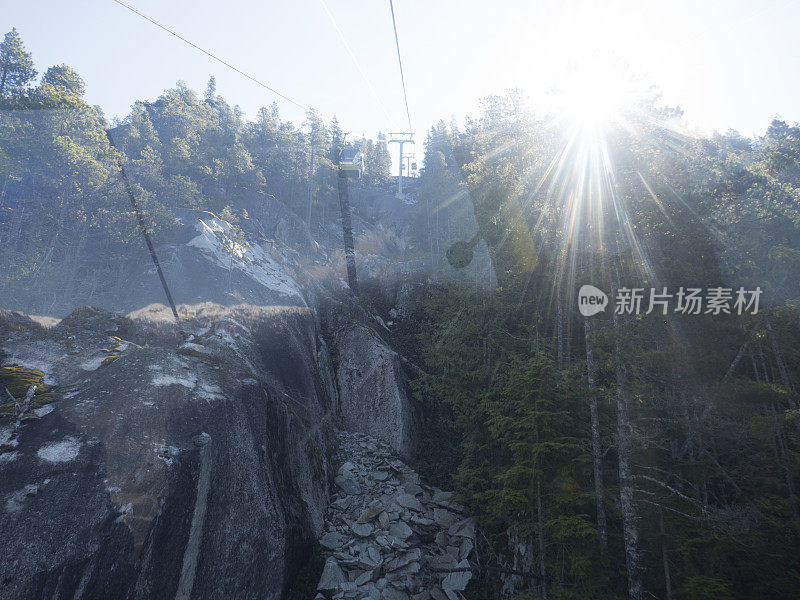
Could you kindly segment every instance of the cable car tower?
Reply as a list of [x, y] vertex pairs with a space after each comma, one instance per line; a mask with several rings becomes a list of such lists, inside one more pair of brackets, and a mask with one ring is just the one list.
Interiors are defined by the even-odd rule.
[[387, 143], [395, 143], [399, 144], [399, 162], [398, 185], [398, 197], [402, 199], [403, 195], [402, 181], [403, 179], [403, 164], [404, 160], [403, 149], [403, 144], [416, 144], [413, 140], [413, 132], [397, 132], [393, 133], [389, 133], [390, 138]]
[[364, 158], [362, 153], [353, 148], [348, 148], [345, 141], [348, 132], [344, 132], [338, 157], [338, 175], [337, 179], [345, 256], [349, 288], [354, 295], [358, 297], [358, 292], [353, 233], [352, 232], [352, 224], [351, 209], [349, 199], [348, 178], [356, 178], [360, 179], [364, 169]]

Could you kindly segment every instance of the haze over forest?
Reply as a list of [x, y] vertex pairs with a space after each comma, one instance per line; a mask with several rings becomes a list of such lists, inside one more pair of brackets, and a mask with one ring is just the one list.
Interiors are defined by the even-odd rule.
[[[275, 102], [249, 115], [220, 93], [214, 76], [198, 91], [180, 81], [112, 121], [87, 101], [86, 82], [74, 67], [59, 63], [40, 71], [20, 32], [11, 28], [0, 45], [0, 535], [0, 596], [11, 598], [369, 598], [377, 600], [600, 599], [735, 600], [795, 597], [800, 589], [800, 407], [800, 125], [780, 119], [766, 121], [763, 136], [688, 133], [680, 110], [649, 94], [630, 100], [606, 93], [572, 95], [559, 111], [538, 112], [525, 91], [513, 90], [482, 98], [479, 111], [459, 121], [447, 114], [420, 135], [418, 172], [398, 195], [387, 131], [346, 135], [338, 121], [309, 108], [301, 120], [288, 118]], [[607, 308], [588, 317], [580, 312], [578, 289], [594, 285]], [[177, 306], [175, 323], [159, 278], [162, 273]], [[348, 235], [353, 237], [355, 278], [348, 277]], [[624, 302], [631, 290], [641, 291], [640, 306]], [[693, 310], [685, 304], [689, 289], [700, 299]], [[341, 168], [350, 164], [361, 176], [346, 179]]]

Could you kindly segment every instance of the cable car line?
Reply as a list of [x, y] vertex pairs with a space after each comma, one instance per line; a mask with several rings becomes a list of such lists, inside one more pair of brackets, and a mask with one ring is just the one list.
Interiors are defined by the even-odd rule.
[[338, 25], [325, 0], [319, 0], [322, 6], [350, 56], [359, 72], [366, 83], [372, 94], [393, 127], [396, 124], [393, 119], [378, 95], [346, 39], [342, 31]]
[[[360, 177], [363, 167], [363, 159], [358, 151], [351, 157], [343, 157], [344, 148], [340, 152], [338, 174], [338, 187], [349, 288], [354, 295], [358, 296], [358, 290], [347, 178], [354, 176]], [[285, 95], [200, 46], [159, 22], [120, 0], [112, 0], [116, 3], [229, 68], [269, 91], [308, 112], [308, 107]], [[178, 313], [156, 255], [119, 154], [117, 154], [118, 165], [141, 229], [176, 321], [179, 321]], [[396, 123], [381, 100], [355, 55], [325, 1], [319, 1], [362, 77], [392, 126]], [[409, 132], [403, 135], [412, 136], [410, 113], [400, 51], [393, 5], [390, 0], [390, 6], [407, 116], [409, 125]], [[400, 192], [402, 197], [402, 142], [401, 144], [401, 170], [399, 180]]]
[[308, 107], [271, 87], [228, 62], [196, 44], [169, 28], [131, 6], [120, 0], [111, 0], [114, 2], [134, 13], [177, 38], [243, 76], [255, 83], [305, 111], [309, 110]]
[[393, 6], [393, 0], [389, 0], [395, 39], [399, 66], [406, 110], [409, 128], [409, 132], [413, 132], [413, 129], [410, 116], [410, 112], [408, 102], [407, 92], [401, 55], [397, 30], [396, 23], [395, 14]]

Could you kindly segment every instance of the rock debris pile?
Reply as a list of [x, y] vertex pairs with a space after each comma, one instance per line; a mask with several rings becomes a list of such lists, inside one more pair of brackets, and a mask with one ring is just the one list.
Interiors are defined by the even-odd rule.
[[475, 526], [473, 520], [464, 517], [462, 507], [451, 501], [451, 494], [421, 482], [418, 474], [394, 456], [387, 445], [363, 434], [341, 432], [337, 459], [342, 463], [335, 480], [336, 492], [327, 510], [325, 531], [320, 540], [326, 559], [316, 598], [390, 600], [463, 600], [462, 592], [472, 576], [469, 560], [475, 545]]

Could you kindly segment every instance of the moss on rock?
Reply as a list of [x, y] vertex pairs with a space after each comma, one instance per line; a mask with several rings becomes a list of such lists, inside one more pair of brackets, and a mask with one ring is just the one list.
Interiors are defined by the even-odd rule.
[[[0, 382], [4, 387], [2, 394], [7, 397], [6, 390], [21, 404], [24, 400], [28, 390], [33, 385], [37, 386], [32, 399], [30, 409], [39, 408], [56, 400], [58, 396], [49, 385], [44, 382], [44, 373], [39, 370], [15, 366], [2, 366], [0, 370]], [[14, 402], [10, 401], [0, 405], [0, 418], [7, 416], [12, 416], [16, 414], [16, 407]], [[3, 398], [3, 400], [10, 400], [10, 398]]]

